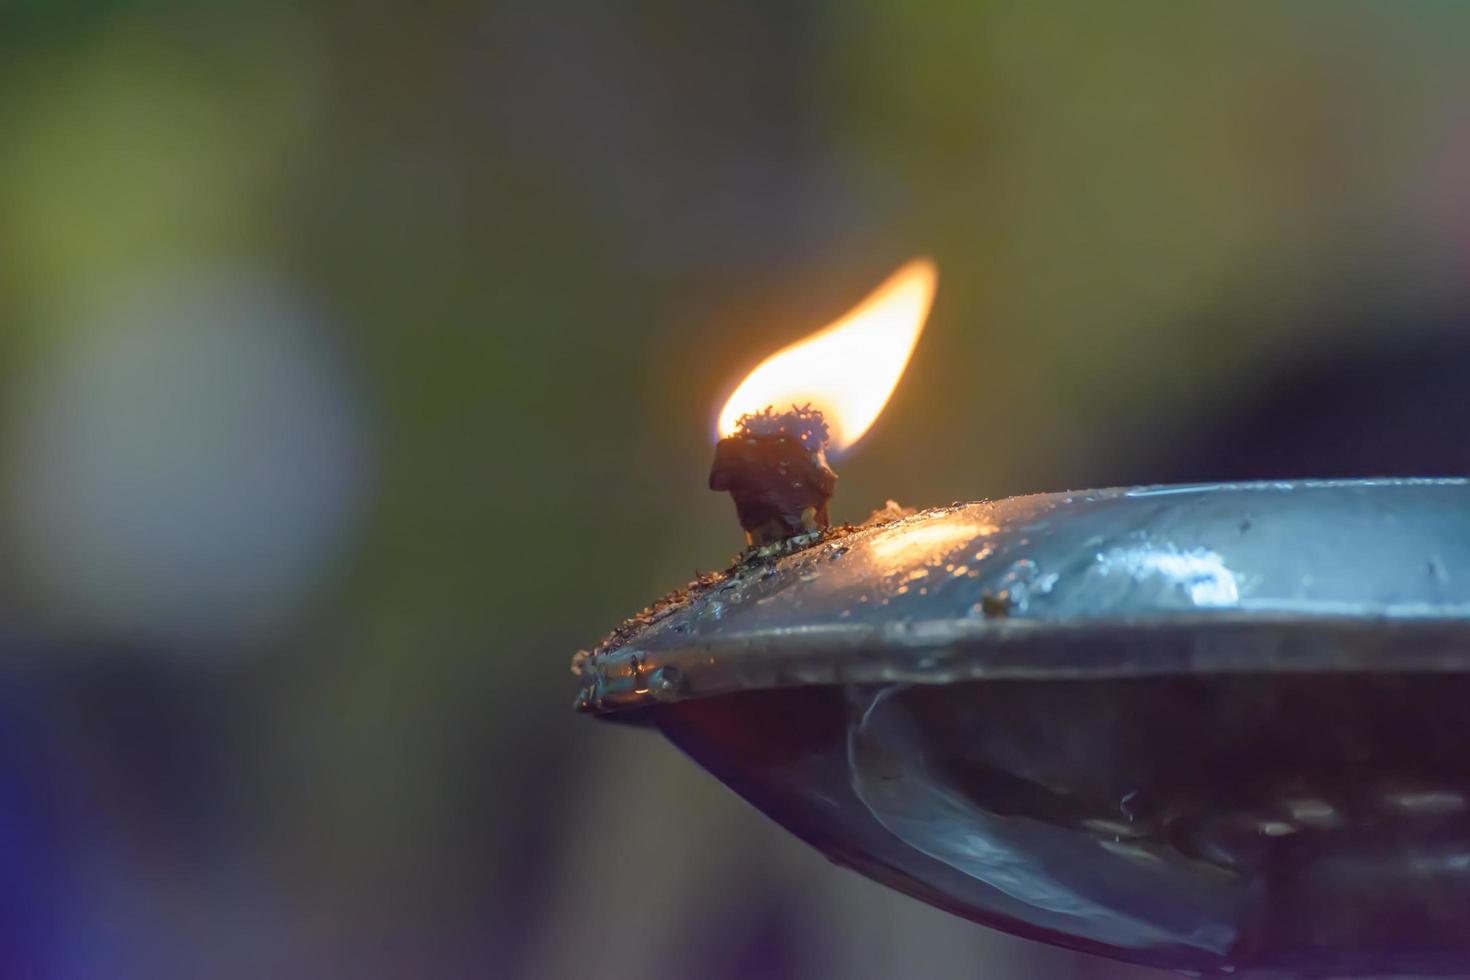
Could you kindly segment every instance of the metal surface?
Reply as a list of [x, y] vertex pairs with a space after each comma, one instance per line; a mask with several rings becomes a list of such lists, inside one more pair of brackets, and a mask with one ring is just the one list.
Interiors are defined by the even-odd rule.
[[1156, 676], [1179, 673], [1408, 670], [1457, 671], [1470, 666], [1470, 482], [1455, 479], [1252, 483], [1117, 489], [1030, 496], [935, 509], [745, 570], [672, 610], [622, 645], [581, 663], [584, 708], [606, 711], [729, 693], [801, 685], [881, 682], [944, 683], [970, 679]]
[[1470, 484], [1462, 480], [1387, 480], [1141, 488], [1036, 496], [942, 508], [826, 542], [770, 563], [752, 563], [649, 618], [619, 646], [580, 659], [583, 708], [650, 723], [741, 796], [836, 862], [938, 907], [1016, 934], [1151, 966], [1240, 977], [1470, 976], [1470, 628]]

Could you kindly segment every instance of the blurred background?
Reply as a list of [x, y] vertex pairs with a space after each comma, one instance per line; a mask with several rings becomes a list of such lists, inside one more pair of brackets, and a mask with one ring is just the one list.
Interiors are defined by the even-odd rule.
[[656, 595], [730, 559], [743, 543], [728, 499], [705, 490], [715, 410], [759, 358], [836, 317], [901, 262], [924, 251], [940, 266], [938, 302], [905, 380], [872, 432], [842, 463], [836, 518], [859, 519], [890, 496], [910, 505], [1115, 483], [1248, 477], [1465, 473], [1469, 445], [1470, 9], [1459, 3], [1024, 4], [567, 2], [263, 3], [240, 0], [0, 0], [0, 975], [7, 977], [1152, 977], [1150, 973], [1010, 939], [884, 891], [800, 846], [653, 735], [575, 716], [569, 657]]

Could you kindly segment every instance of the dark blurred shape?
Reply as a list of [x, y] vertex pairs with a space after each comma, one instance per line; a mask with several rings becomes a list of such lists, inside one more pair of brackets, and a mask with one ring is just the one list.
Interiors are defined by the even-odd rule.
[[1215, 405], [1212, 416], [1197, 422], [1174, 443], [1158, 446], [1153, 459], [1116, 478], [1124, 482], [1179, 483], [1192, 481], [1392, 476], [1470, 476], [1470, 332], [1464, 322], [1435, 324], [1407, 321], [1380, 325], [1374, 330], [1317, 331], [1317, 342], [1289, 352], [1233, 391], [1229, 400]]
[[680, 937], [679, 950], [670, 966], [672, 975], [707, 978], [711, 980], [746, 980], [751, 977], [766, 980], [795, 980], [799, 975], [795, 967], [804, 938], [801, 934], [802, 920], [799, 901], [790, 896], [775, 898], [747, 891], [719, 894], [717, 900], [709, 902], [708, 915], [694, 920], [684, 936]]
[[64, 903], [63, 871], [74, 855], [69, 847], [66, 777], [57, 778], [68, 759], [56, 743], [45, 683], [26, 662], [42, 652], [14, 635], [0, 629], [0, 651], [8, 662], [0, 670], [0, 843], [0, 975], [11, 977], [44, 977], [51, 972], [57, 945], [67, 937], [67, 909]]

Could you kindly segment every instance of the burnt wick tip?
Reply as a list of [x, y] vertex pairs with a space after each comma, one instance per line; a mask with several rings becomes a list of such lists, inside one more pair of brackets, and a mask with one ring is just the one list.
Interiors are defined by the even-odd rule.
[[738, 421], [735, 433], [717, 442], [709, 483], [711, 490], [730, 492], [749, 545], [759, 546], [829, 527], [828, 502], [833, 493], [837, 478], [824, 456], [830, 432], [820, 411], [805, 406], [778, 413], [769, 407], [760, 413], [743, 415]]

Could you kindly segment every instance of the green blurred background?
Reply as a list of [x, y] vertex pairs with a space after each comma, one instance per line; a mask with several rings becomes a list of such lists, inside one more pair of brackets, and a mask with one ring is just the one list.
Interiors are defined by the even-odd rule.
[[1459, 323], [1470, 265], [1470, 7], [1460, 3], [976, 4], [596, 3], [0, 0], [0, 641], [0, 835], [0, 974], [42, 977], [1141, 977], [1153, 975], [1010, 939], [885, 892], [801, 847], [653, 736], [574, 716], [569, 656], [656, 595], [728, 560], [742, 541], [728, 500], [705, 491], [715, 410], [737, 379], [764, 355], [832, 319], [912, 254], [934, 255], [941, 281], [929, 328], [887, 412], [840, 468], [839, 519], [859, 518], [890, 497], [912, 504], [1153, 479], [1462, 470]]

